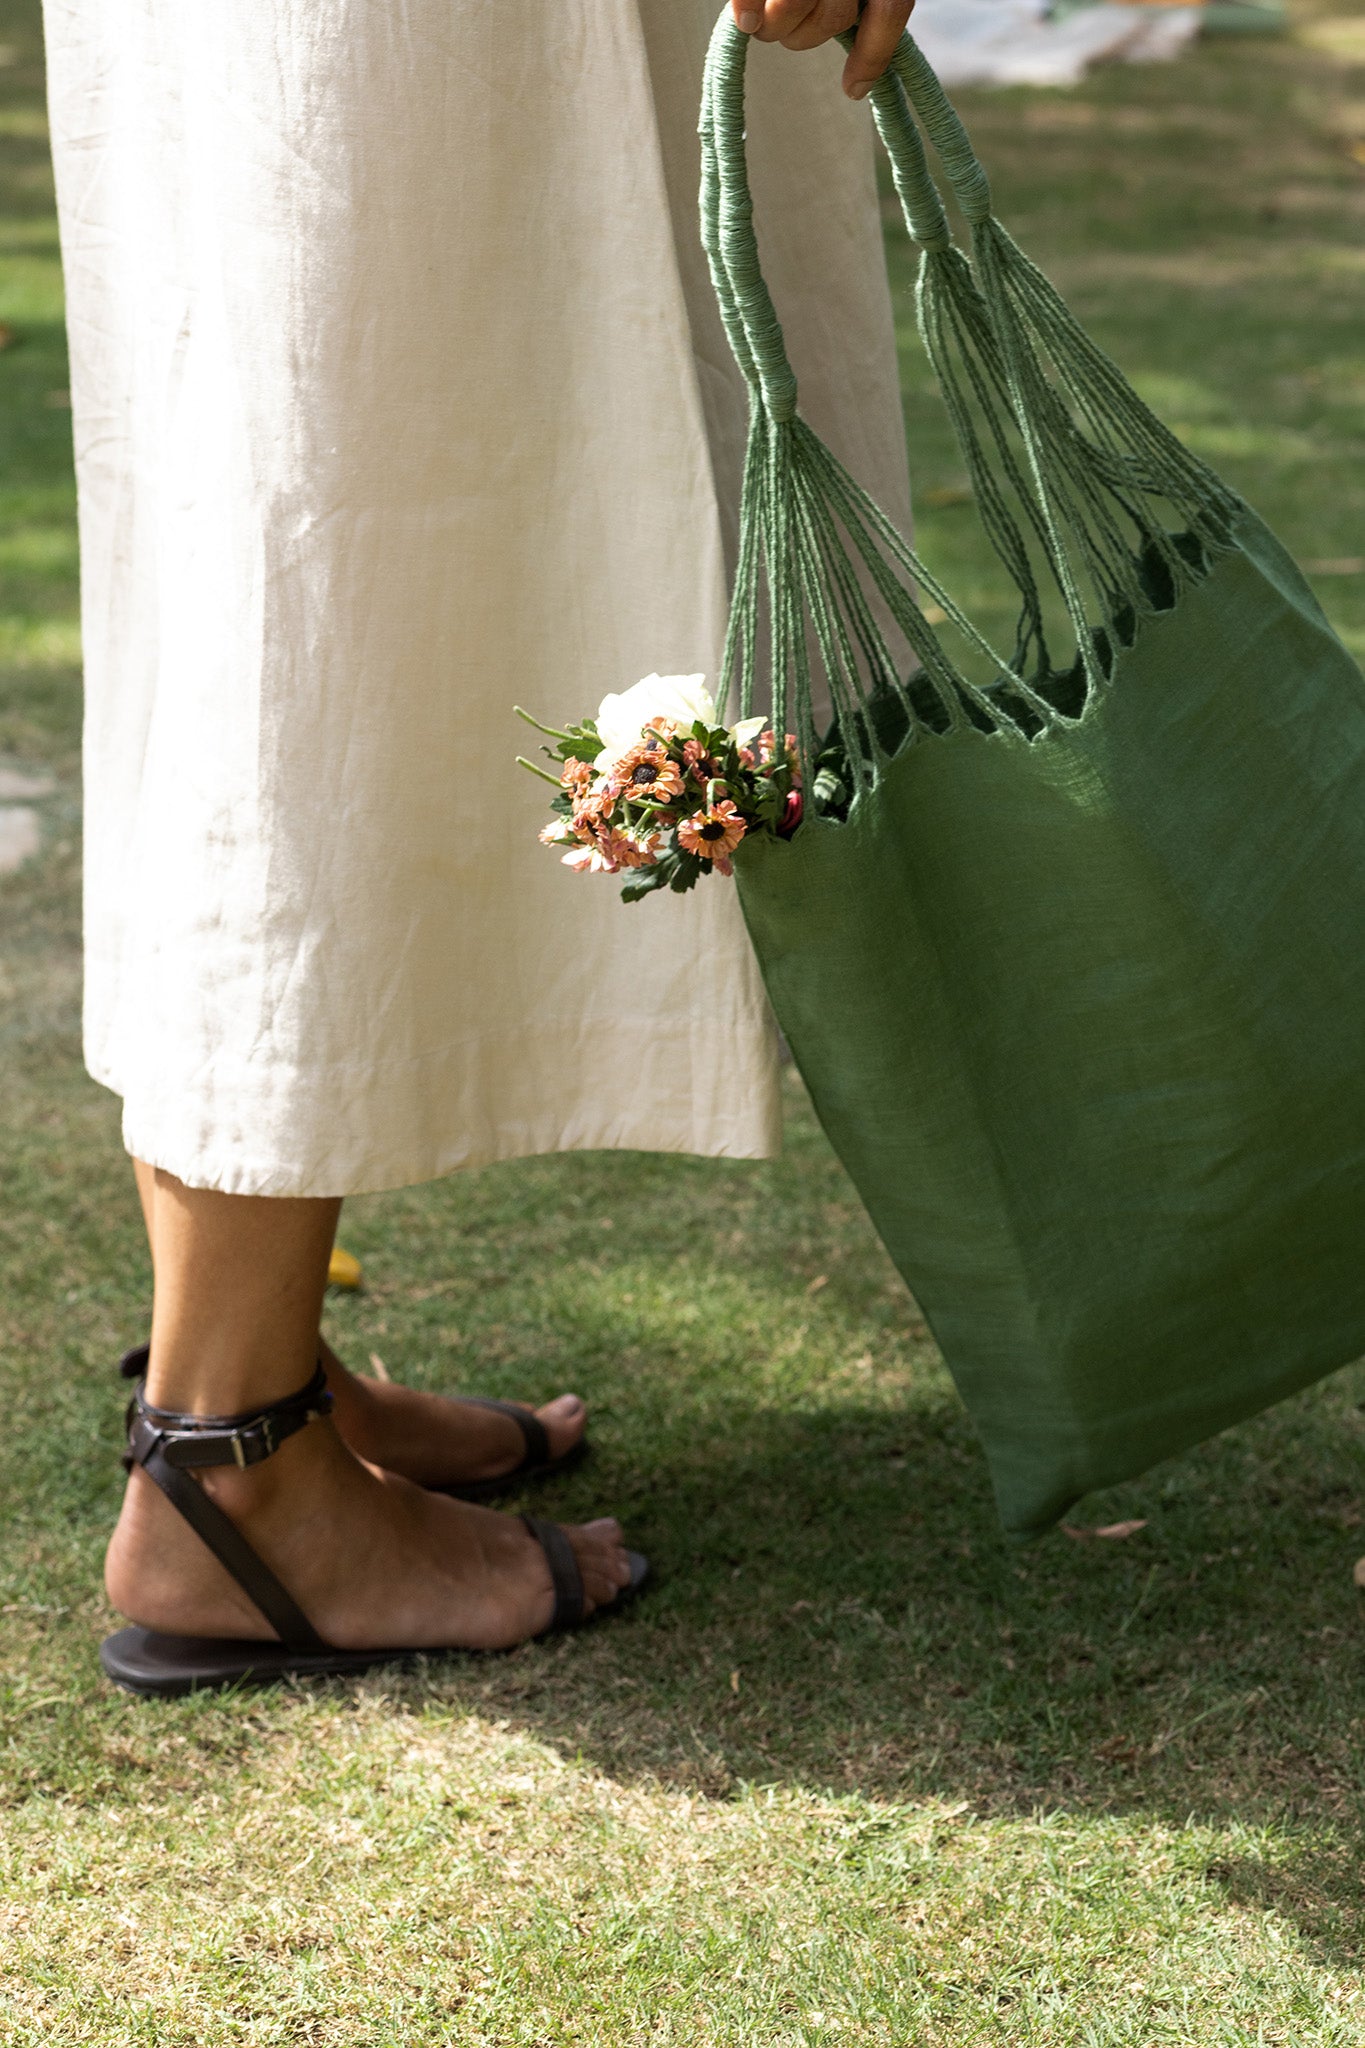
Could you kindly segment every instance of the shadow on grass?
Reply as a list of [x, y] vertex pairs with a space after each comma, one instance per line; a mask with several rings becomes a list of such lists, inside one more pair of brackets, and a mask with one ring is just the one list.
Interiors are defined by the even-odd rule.
[[[713, 1430], [643, 1476], [613, 1455], [553, 1497], [553, 1511], [570, 1516], [609, 1500], [655, 1556], [660, 1582], [632, 1616], [486, 1664], [434, 1665], [385, 1687], [410, 1703], [452, 1701], [499, 1717], [619, 1778], [659, 1782], [721, 1800], [754, 1783], [897, 1800], [935, 1799], [1002, 1821], [1056, 1809], [1234, 1828], [1246, 1851], [1205, 1874], [1232, 1899], [1282, 1912], [1325, 1957], [1358, 1959], [1364, 1935], [1359, 1599], [1352, 1586], [1360, 1439], [1353, 1373], [1090, 1508], [1088, 1521], [1145, 1515], [1149, 1526], [1124, 1542], [1055, 1536], [1024, 1552], [1006, 1548], [994, 1527], [981, 1465], [963, 1417], [949, 1408], [935, 1418], [847, 1407], [792, 1416], [733, 1404]], [[1300, 1846], [1291, 1860], [1257, 1840], [1258, 1830], [1288, 1822]]]
[[[593, 1403], [594, 1456], [579, 1473], [518, 1503], [569, 1520], [611, 1508], [654, 1561], [657, 1581], [632, 1613], [505, 1657], [436, 1659], [347, 1687], [279, 1694], [269, 1714], [320, 1727], [350, 1699], [383, 1697], [402, 1715], [476, 1715], [532, 1737], [626, 1785], [659, 1785], [722, 1803], [754, 1785], [849, 1800], [848, 1858], [878, 1853], [876, 1801], [974, 1813], [987, 1826], [1057, 1810], [1178, 1835], [1215, 1892], [1283, 1914], [1324, 1958], [1357, 1960], [1364, 1930], [1360, 1614], [1350, 1567], [1365, 1545], [1360, 1479], [1365, 1373], [1354, 1367], [1270, 1414], [1076, 1511], [1077, 1525], [1141, 1518], [1147, 1526], [1122, 1542], [1054, 1536], [1020, 1551], [1000, 1538], [981, 1453], [935, 1354], [800, 1100], [793, 1099], [787, 1160], [718, 1173], [702, 1162], [593, 1157], [529, 1162], [357, 1204], [343, 1234], [369, 1261], [370, 1293], [332, 1307], [332, 1331], [357, 1363], [376, 1344], [400, 1377], [538, 1396], [574, 1379]], [[9, 1791], [106, 1803], [134, 1798], [146, 1743], [192, 1721], [202, 1740], [250, 1756], [253, 1702], [132, 1703], [101, 1685], [98, 1556], [119, 1495], [117, 1349], [140, 1333], [147, 1273], [113, 1105], [48, 1042], [35, 1059], [10, 1161], [15, 1201], [5, 1212], [9, 1503], [5, 1669], [51, 1710], [16, 1721]], [[715, 1198], [703, 1228], [689, 1206], [707, 1189]]]
[[1256, 1913], [1272, 1913], [1294, 1926], [1312, 1957], [1330, 1967], [1344, 1964], [1358, 1967], [1365, 1951], [1365, 1909], [1362, 1905], [1359, 1842], [1315, 1847], [1287, 1863], [1282, 1857], [1273, 1861], [1249, 1856], [1215, 1859], [1207, 1865], [1205, 1875], [1230, 1903]]
[[[940, 1427], [877, 1410], [784, 1415], [731, 1406], [717, 1435], [642, 1476], [600, 1458], [579, 1479], [539, 1496], [543, 1507], [570, 1519], [608, 1502], [656, 1557], [659, 1583], [631, 1625], [634, 1676], [690, 1703], [746, 1777], [813, 1771], [831, 1785], [903, 1782], [918, 1769], [884, 1750], [943, 1712], [942, 1741], [981, 1773], [955, 1787], [1012, 1810], [1038, 1803], [1058, 1767], [1071, 1785], [1086, 1775], [1085, 1742], [1124, 1741], [1139, 1756], [1192, 1753], [1167, 1713], [1178, 1693], [1236, 1716], [1237, 1729], [1194, 1745], [1204, 1762], [1220, 1757], [1248, 1789], [1262, 1756], [1247, 1732], [1287, 1712], [1302, 1725], [1329, 1706], [1335, 1667], [1352, 1705], [1360, 1666], [1350, 1562], [1365, 1540], [1341, 1532], [1352, 1519], [1331, 1397], [1318, 1394], [1317, 1429], [1301, 1416], [1294, 1446], [1256, 1457], [1258, 1425], [1090, 1508], [1087, 1519], [1145, 1513], [1149, 1526], [1124, 1544], [1053, 1536], [1026, 1551], [1007, 1548], [994, 1527], [981, 1466], [965, 1422], [955, 1416]], [[712, 1698], [678, 1638], [701, 1652], [733, 1655]], [[619, 1726], [618, 1766], [640, 1747], [629, 1720]], [[592, 1658], [606, 1655], [607, 1630], [593, 1633]], [[1065, 1716], [1062, 1743], [1040, 1737]]]

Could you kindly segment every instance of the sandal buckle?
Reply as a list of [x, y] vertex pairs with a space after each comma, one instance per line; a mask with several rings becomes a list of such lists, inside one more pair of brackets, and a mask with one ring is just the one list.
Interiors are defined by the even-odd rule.
[[131, 1400], [126, 1419], [129, 1446], [124, 1461], [145, 1464], [157, 1447], [171, 1467], [192, 1469], [233, 1464], [241, 1471], [269, 1459], [287, 1439], [311, 1422], [325, 1419], [334, 1407], [320, 1366], [311, 1381], [300, 1393], [255, 1414], [235, 1417], [202, 1417], [150, 1408], [141, 1387]]
[[275, 1453], [283, 1439], [277, 1435], [274, 1416], [264, 1413], [233, 1430], [229, 1438], [234, 1462], [241, 1469], [263, 1462]]

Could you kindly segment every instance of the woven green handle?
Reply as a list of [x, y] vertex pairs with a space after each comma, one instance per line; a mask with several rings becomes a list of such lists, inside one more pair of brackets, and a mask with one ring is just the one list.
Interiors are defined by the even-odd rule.
[[[1028, 736], [1069, 715], [1033, 681], [1055, 678], [1067, 704], [1073, 672], [1100, 690], [1140, 619], [1158, 607], [1153, 565], [1176, 592], [1198, 578], [1228, 534], [1238, 501], [1148, 409], [993, 215], [988, 181], [938, 80], [908, 35], [870, 97], [911, 233], [923, 248], [917, 297], [920, 332], [965, 459], [979, 518], [1021, 601], [1012, 658], [994, 649], [881, 510], [798, 415], [796, 381], [759, 261], [745, 156], [744, 85], [748, 41], [725, 10], [708, 49], [701, 118], [703, 238], [726, 331], [752, 396], [733, 602], [722, 668], [722, 695], [735, 680], [748, 716], [765, 670], [776, 730], [787, 730], [787, 708], [808, 771], [816, 756], [814, 663], [840, 733], [849, 737], [848, 770], [858, 788], [875, 779], [881, 754], [876, 720], [894, 700], [908, 728], [921, 735], [964, 726]], [[925, 155], [926, 136], [970, 226], [970, 254], [955, 245]], [[1075, 635], [1075, 657], [1054, 663], [1045, 636], [1043, 594], [1053, 586]], [[978, 682], [944, 645], [915, 593], [932, 602], [985, 674]]]
[[[744, 124], [744, 88], [749, 37], [736, 30], [728, 8], [719, 18], [708, 53], [701, 116], [703, 171], [701, 205], [704, 243], [730, 344], [748, 381], [760, 390], [769, 416], [780, 423], [796, 416], [798, 386], [786, 353], [781, 327], [761, 270], [748, 179]], [[912, 237], [926, 248], [945, 248], [952, 238], [911, 109], [919, 116], [966, 217], [974, 223], [990, 215], [990, 185], [958, 116], [913, 40], [906, 34], [887, 73], [872, 88], [871, 103]]]
[[703, 240], [721, 313], [735, 358], [750, 385], [760, 390], [770, 417], [790, 421], [796, 414], [797, 383], [786, 354], [781, 328], [762, 273], [752, 222], [753, 206], [748, 180], [744, 132], [744, 80], [749, 38], [736, 29], [728, 7], [718, 22], [710, 43], [704, 78], [700, 128], [702, 147], [701, 215]]
[[[914, 131], [903, 102], [907, 97], [943, 166], [944, 173], [967, 220], [975, 226], [992, 213], [989, 180], [973, 149], [966, 131], [937, 77], [911, 36], [905, 33], [888, 71], [873, 87], [870, 97], [884, 143], [898, 174], [902, 149], [899, 123], [889, 118], [894, 107], [900, 109], [900, 119]], [[914, 239], [924, 242], [937, 237], [921, 232], [913, 203], [907, 199], [907, 213]], [[924, 154], [914, 137], [921, 167]]]

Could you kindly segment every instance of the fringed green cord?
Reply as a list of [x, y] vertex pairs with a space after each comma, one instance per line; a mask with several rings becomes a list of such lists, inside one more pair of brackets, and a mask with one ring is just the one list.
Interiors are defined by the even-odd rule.
[[[908, 35], [870, 99], [910, 232], [923, 249], [917, 300], [920, 331], [961, 446], [984, 529], [1021, 599], [1018, 645], [1011, 663], [989, 644], [881, 511], [798, 416], [796, 383], [759, 261], [745, 159], [743, 101], [747, 40], [724, 14], [708, 51], [701, 120], [703, 237], [727, 335], [752, 394], [737, 570], [719, 697], [737, 683], [742, 715], [753, 713], [764, 613], [770, 634], [771, 714], [778, 730], [794, 729], [808, 773], [818, 750], [809, 655], [814, 643], [839, 729], [864, 736], [846, 750], [856, 786], [876, 777], [879, 748], [870, 711], [877, 692], [897, 698], [910, 737], [964, 724], [1032, 736], [1063, 716], [1040, 688], [1051, 675], [1035, 561], [1040, 561], [1070, 619], [1089, 690], [1104, 688], [1115, 645], [1153, 605], [1142, 564], [1158, 557], [1177, 591], [1202, 572], [1156, 511], [1163, 502], [1196, 538], [1206, 561], [1224, 545], [1239, 502], [1150, 412], [992, 215], [988, 181], [939, 82]], [[911, 591], [920, 587], [992, 671], [988, 689], [973, 683], [948, 655]], [[953, 243], [916, 120], [931, 142], [972, 232], [972, 262]], [[877, 600], [905, 643], [914, 674], [901, 674], [873, 601]], [[927, 689], [943, 719], [924, 718], [915, 698]]]

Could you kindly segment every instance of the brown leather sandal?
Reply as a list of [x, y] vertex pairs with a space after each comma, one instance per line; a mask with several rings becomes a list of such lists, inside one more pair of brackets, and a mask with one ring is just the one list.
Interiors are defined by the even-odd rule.
[[[489, 1503], [516, 1492], [527, 1484], [553, 1478], [576, 1468], [588, 1455], [590, 1446], [583, 1437], [558, 1459], [551, 1454], [548, 1432], [534, 1411], [525, 1405], [487, 1397], [461, 1395], [450, 1398], [506, 1416], [518, 1426], [523, 1440], [523, 1457], [510, 1471], [485, 1480], [456, 1481], [428, 1486], [428, 1490], [473, 1503]], [[124, 1354], [118, 1369], [124, 1378], [142, 1380], [148, 1367], [149, 1347], [145, 1343]]]
[[[293, 1434], [330, 1413], [333, 1402], [320, 1365], [306, 1386], [281, 1401], [235, 1416], [200, 1416], [152, 1407], [140, 1382], [127, 1411], [128, 1444], [122, 1460], [127, 1470], [140, 1465], [189, 1523], [275, 1630], [277, 1641], [187, 1637], [130, 1625], [106, 1639], [99, 1652], [104, 1671], [116, 1683], [139, 1694], [165, 1696], [242, 1684], [266, 1684], [281, 1678], [350, 1675], [442, 1651], [403, 1647], [350, 1651], [329, 1645], [225, 1513], [190, 1475], [197, 1469], [234, 1464], [243, 1469], [266, 1460]], [[564, 1530], [555, 1523], [523, 1515], [524, 1524], [541, 1547], [551, 1573], [556, 1605], [544, 1635], [577, 1626], [584, 1617], [585, 1595], [577, 1560]], [[643, 1555], [628, 1550], [631, 1580], [598, 1614], [609, 1614], [646, 1582], [649, 1566]]]
[[467, 1403], [505, 1416], [516, 1423], [522, 1434], [524, 1450], [520, 1462], [506, 1473], [485, 1480], [457, 1482], [436, 1486], [429, 1489], [469, 1502], [489, 1502], [516, 1491], [529, 1482], [545, 1480], [565, 1473], [580, 1464], [587, 1455], [589, 1446], [582, 1437], [558, 1459], [551, 1454], [548, 1433], [536, 1413], [524, 1405], [487, 1397], [463, 1395], [457, 1398]]

